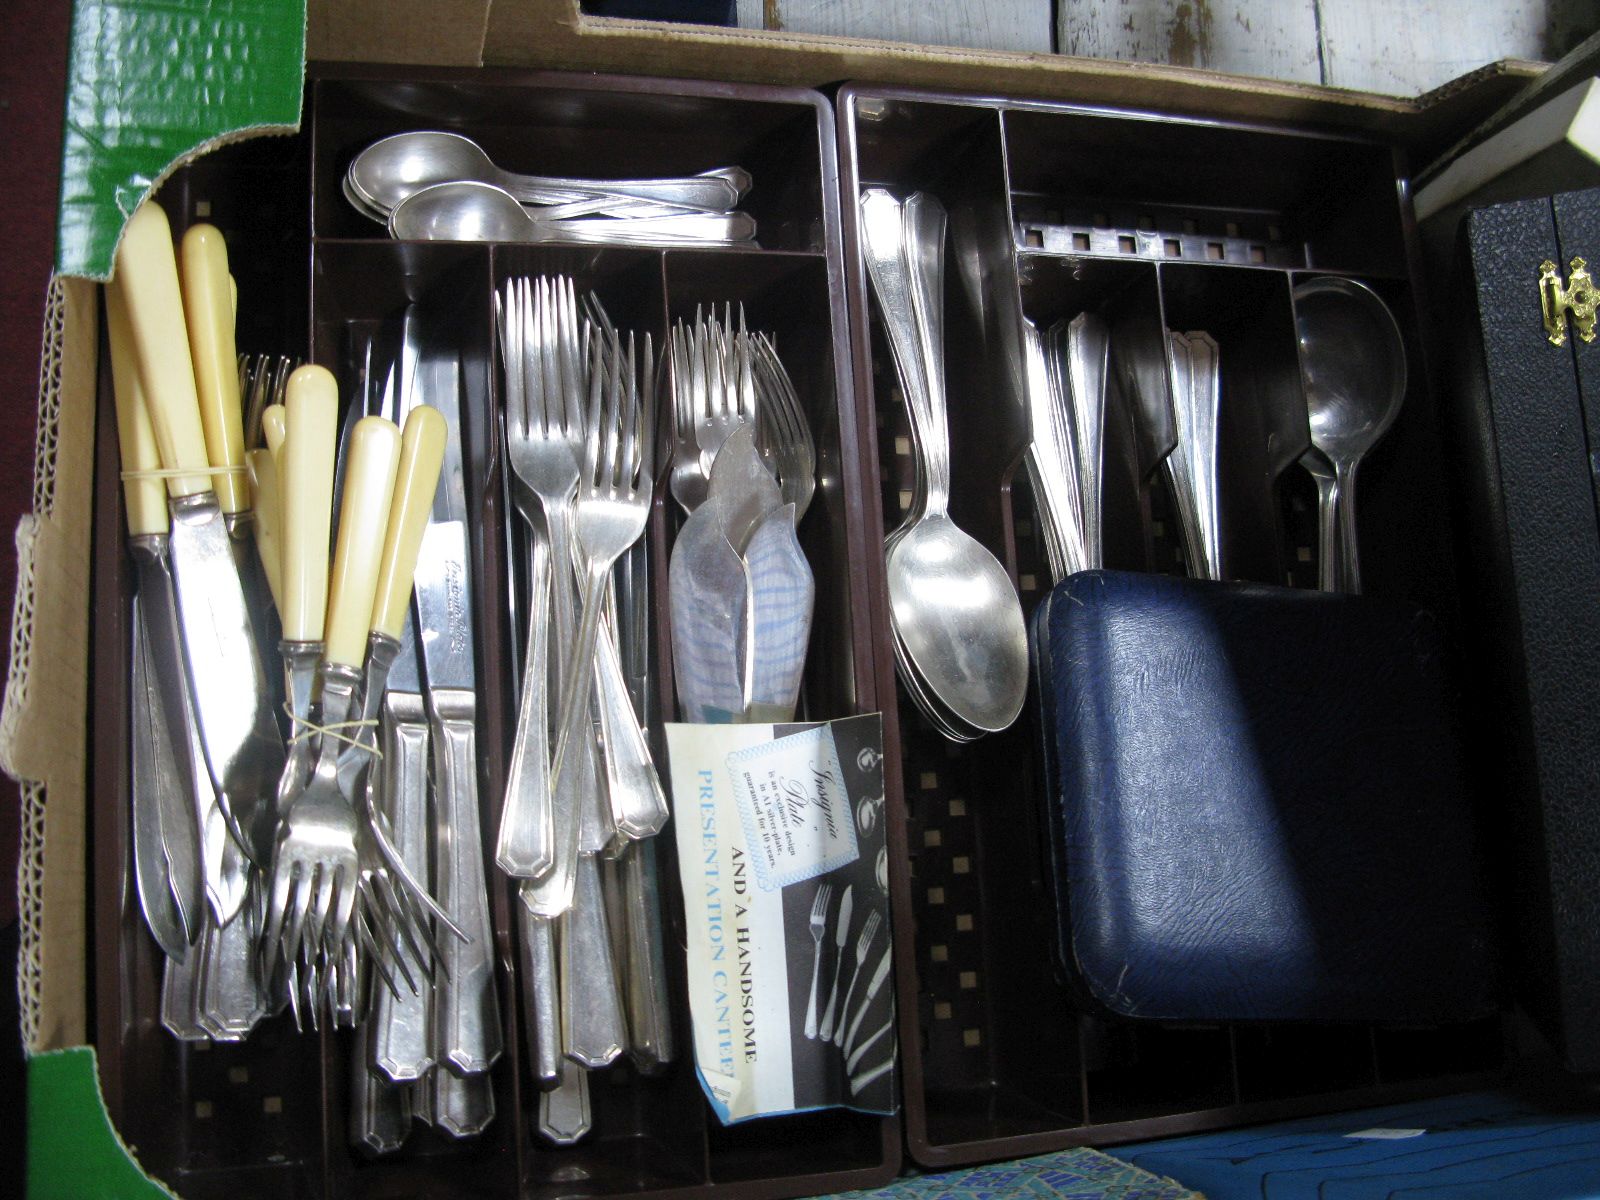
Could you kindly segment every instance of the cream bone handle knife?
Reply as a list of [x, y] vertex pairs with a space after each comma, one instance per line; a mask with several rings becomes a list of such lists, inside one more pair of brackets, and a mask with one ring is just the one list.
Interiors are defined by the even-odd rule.
[[[147, 925], [168, 957], [183, 963], [202, 929], [204, 898], [199, 832], [207, 809], [214, 804], [214, 793], [202, 762], [191, 762], [189, 730], [192, 723], [167, 561], [168, 521], [165, 489], [157, 477], [124, 479], [124, 499], [130, 546], [139, 578], [133, 613], [131, 665], [132, 761], [131, 827], [136, 885]], [[105, 293], [121, 463], [124, 473], [148, 473], [160, 469], [160, 459], [144, 403], [120, 289], [112, 284]]]
[[259, 863], [270, 860], [274, 825], [273, 790], [283, 766], [284, 752], [224, 517], [212, 485], [169, 225], [161, 207], [148, 201], [129, 220], [116, 255], [116, 277], [124, 299], [142, 388], [164, 469], [175, 472], [167, 481], [172, 524], [169, 543], [180, 627], [205, 759], [224, 810], [247, 836], [250, 855]]

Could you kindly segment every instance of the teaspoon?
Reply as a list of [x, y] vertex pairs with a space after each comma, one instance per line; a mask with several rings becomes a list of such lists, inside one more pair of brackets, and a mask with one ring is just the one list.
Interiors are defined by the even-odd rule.
[[748, 175], [740, 171], [682, 178], [599, 180], [520, 175], [502, 169], [469, 137], [442, 131], [413, 131], [391, 135], [367, 146], [352, 162], [348, 174], [351, 186], [377, 210], [390, 211], [410, 195], [426, 187], [444, 182], [475, 181], [496, 185], [520, 200], [535, 203], [558, 203], [595, 196], [617, 196], [668, 203], [714, 212], [730, 210], [739, 202], [742, 181], [748, 187]]
[[462, 181], [434, 185], [416, 192], [393, 209], [389, 217], [390, 234], [399, 240], [427, 240], [487, 242], [573, 242], [648, 245], [726, 245], [747, 242], [755, 236], [755, 221], [745, 213], [684, 213], [668, 216], [616, 219], [601, 217], [553, 221], [523, 207], [509, 192], [490, 184]]

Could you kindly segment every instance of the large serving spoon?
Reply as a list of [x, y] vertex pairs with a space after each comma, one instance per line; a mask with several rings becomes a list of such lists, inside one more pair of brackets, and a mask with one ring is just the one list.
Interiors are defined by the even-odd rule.
[[734, 208], [741, 195], [740, 182], [749, 180], [742, 172], [677, 178], [601, 180], [520, 175], [499, 168], [476, 142], [462, 135], [441, 131], [410, 131], [384, 138], [364, 148], [351, 163], [347, 176], [351, 188], [376, 210], [391, 211], [412, 193], [437, 183], [470, 180], [499, 186], [519, 200], [535, 203], [558, 203], [595, 196], [614, 196], [675, 204], [716, 213]]
[[1356, 497], [1357, 470], [1365, 454], [1383, 437], [1397, 416], [1407, 385], [1407, 368], [1403, 342], [1393, 315], [1373, 290], [1353, 280], [1320, 276], [1301, 283], [1292, 294], [1297, 322], [1300, 362], [1313, 446], [1331, 462], [1336, 478], [1330, 499], [1325, 491], [1321, 503], [1334, 509], [1333, 524], [1339, 529], [1340, 573], [1345, 590], [1357, 594], [1362, 588], [1358, 549]]
[[893, 628], [911, 672], [958, 719], [979, 733], [1005, 729], [1018, 717], [1025, 698], [1028, 672], [1026, 631], [1018, 596], [1003, 566], [988, 549], [958, 527], [948, 516], [949, 446], [943, 381], [941, 312], [945, 216], [937, 200], [919, 193], [903, 205], [882, 189], [869, 189], [861, 196], [861, 224], [866, 261], [916, 431], [922, 467], [916, 518], [890, 539], [886, 553]]
[[512, 194], [493, 184], [469, 181], [439, 183], [412, 194], [390, 212], [388, 224], [393, 237], [403, 240], [522, 242], [561, 241], [645, 245], [713, 245], [749, 242], [756, 234], [755, 219], [742, 212], [681, 212], [667, 216], [552, 219], [522, 206]]

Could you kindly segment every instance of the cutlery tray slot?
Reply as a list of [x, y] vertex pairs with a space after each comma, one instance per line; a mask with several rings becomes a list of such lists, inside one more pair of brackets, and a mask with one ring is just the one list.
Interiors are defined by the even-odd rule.
[[[1316, 492], [1297, 460], [1309, 439], [1292, 290], [1311, 274], [1350, 272], [1379, 293], [1401, 324], [1411, 380], [1398, 421], [1362, 466], [1362, 545], [1367, 591], [1430, 609], [1450, 625], [1457, 611], [1439, 442], [1416, 323], [1397, 159], [1390, 147], [1348, 139], [1038, 103], [921, 93], [859, 84], [838, 95], [846, 242], [865, 457], [879, 466], [877, 529], [889, 533], [913, 503], [916, 470], [899, 384], [863, 263], [855, 201], [866, 187], [935, 194], [947, 210], [944, 343], [952, 451], [952, 518], [1007, 565], [1028, 613], [1050, 588], [1049, 565], [1022, 457], [1028, 439], [1015, 323], [1024, 316], [1042, 329], [1090, 310], [1113, 326], [1144, 320], [1147, 347], [1166, 368], [1160, 328], [1207, 330], [1220, 346], [1219, 483], [1228, 577], [1316, 586]], [[944, 739], [897, 680], [884, 578], [879, 576], [879, 693], [885, 719], [907, 1141], [913, 1159], [929, 1168], [1348, 1107], [1489, 1078], [1503, 1067], [1500, 1018], [1438, 1029], [1295, 1025], [1178, 1025], [1104, 1020], [1083, 1010], [1055, 966], [1056, 924], [1046, 859], [1036, 698], [1009, 730], [962, 745]], [[1132, 424], [1116, 342], [1110, 358], [1104, 454], [1104, 556], [1107, 567], [1185, 574], [1185, 558], [1172, 488]]]
[[[109, 1109], [147, 1170], [186, 1196], [401, 1197], [616, 1195], [799, 1196], [885, 1182], [899, 1167], [898, 1119], [827, 1110], [720, 1128], [705, 1103], [690, 1054], [682, 913], [671, 827], [656, 839], [677, 1058], [663, 1074], [647, 1078], [625, 1063], [591, 1074], [592, 1133], [573, 1148], [554, 1148], [536, 1134], [539, 1094], [527, 1066], [518, 972], [518, 895], [492, 864], [526, 614], [507, 611], [526, 566], [509, 506], [497, 436], [503, 385], [494, 325], [496, 289], [513, 276], [565, 273], [598, 297], [619, 329], [647, 333], [659, 353], [671, 323], [713, 303], [744, 304], [748, 326], [771, 332], [809, 415], [817, 446], [817, 489], [799, 534], [816, 577], [817, 602], [801, 711], [827, 717], [877, 710], [869, 587], [844, 296], [831, 108], [816, 94], [745, 86], [518, 73], [439, 71], [420, 81], [387, 69], [340, 67], [312, 73], [304, 133], [226, 148], [177, 174], [160, 194], [177, 230], [203, 219], [223, 228], [240, 285], [239, 349], [289, 352], [333, 370], [347, 404], [362, 384], [370, 339], [374, 373], [388, 368], [404, 307], [416, 303], [427, 331], [459, 348], [464, 459], [477, 648], [479, 791], [504, 1052], [491, 1071], [497, 1117], [480, 1137], [458, 1141], [415, 1123], [402, 1150], [376, 1159], [351, 1149], [346, 1126], [356, 1041], [348, 1031], [297, 1034], [287, 1015], [270, 1018], [240, 1045], [189, 1048], [159, 1027], [159, 952], [143, 925], [132, 889], [128, 823], [127, 643], [131, 572], [126, 556], [108, 371], [102, 372], [97, 477], [94, 756], [97, 1035]], [[431, 127], [466, 131], [505, 166], [614, 177], [687, 172], [737, 163], [756, 180], [742, 207], [759, 221], [759, 245], [715, 250], [391, 242], [344, 200], [339, 181], [352, 154], [386, 132]], [[651, 526], [654, 681], [665, 717], [673, 713], [664, 579], [679, 510], [667, 495], [666, 456], [659, 457]], [[651, 733], [657, 762], [666, 763], [658, 716]]]
[[754, 185], [739, 206], [756, 219], [762, 248], [822, 251], [824, 241], [824, 165], [815, 106], [757, 98], [744, 89], [702, 85], [691, 90], [669, 81], [630, 81], [625, 89], [605, 77], [524, 73], [514, 85], [487, 79], [485, 72], [439, 72], [433, 78], [400, 84], [387, 70], [364, 77], [352, 67], [348, 76], [314, 82], [313, 223], [317, 237], [387, 237], [382, 226], [354, 209], [341, 190], [346, 171], [353, 157], [377, 139], [404, 131], [434, 129], [463, 134], [478, 143], [495, 165], [509, 172], [565, 177], [637, 178], [687, 175], [734, 164], [750, 171]]
[[1152, 114], [1103, 112], [1018, 103], [1003, 110], [1018, 245], [1056, 252], [1339, 270], [1404, 277], [1407, 263], [1395, 190], [1396, 158], [1389, 147], [1347, 139], [1215, 123], [1191, 123]]
[[[1161, 300], [1156, 265], [1143, 262], [1071, 258], [1031, 251], [1016, 256], [1022, 315], [1044, 333], [1060, 321], [1071, 321], [1083, 312], [1096, 314], [1112, 330], [1133, 329], [1145, 351], [1160, 355]], [[1102, 515], [1105, 564], [1122, 569], [1156, 571], [1182, 569], [1170, 495], [1158, 467], [1147, 462], [1124, 399], [1120, 373], [1110, 372], [1102, 472]], [[1013, 538], [1018, 544], [1019, 588], [1026, 597], [1048, 587], [1047, 555], [1025, 471], [1013, 479]]]
[[[870, 672], [870, 622], [867, 616], [868, 583], [861, 564], [854, 486], [846, 486], [846, 462], [855, 462], [854, 425], [841, 419], [841, 399], [848, 394], [848, 360], [829, 325], [817, 317], [830, 311], [839, 290], [839, 276], [825, 257], [785, 253], [754, 256], [747, 252], [672, 250], [664, 254], [665, 322], [693, 324], [697, 313], [730, 303], [743, 306], [747, 328], [769, 333], [805, 410], [816, 445], [816, 490], [796, 532], [815, 576], [815, 608], [799, 712], [801, 718], [826, 719], [868, 709], [857, 689]], [[683, 511], [667, 489], [671, 431], [658, 421], [657, 485], [651, 531], [657, 547], [656, 582], [665, 581], [673, 542], [684, 521]], [[671, 640], [665, 593], [657, 587], [657, 643], [661, 708], [676, 719], [677, 701], [672, 687]]]
[[1219, 355], [1221, 393], [1218, 415], [1217, 477], [1224, 577], [1279, 584], [1286, 581], [1278, 481], [1289, 471], [1300, 472], [1296, 462], [1311, 442], [1300, 375], [1289, 277], [1282, 272], [1164, 263], [1159, 268], [1165, 328], [1177, 331], [1203, 330], [1217, 342]]

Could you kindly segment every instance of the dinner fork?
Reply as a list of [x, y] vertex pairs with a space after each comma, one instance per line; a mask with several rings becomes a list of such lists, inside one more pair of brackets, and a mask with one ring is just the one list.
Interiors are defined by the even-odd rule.
[[770, 338], [763, 332], [752, 338], [755, 386], [758, 418], [756, 425], [758, 448], [778, 482], [783, 501], [796, 505], [795, 521], [798, 525], [814, 495], [816, 462], [814, 440], [797, 394]]
[[837, 1045], [845, 1045], [845, 1022], [844, 1015], [850, 1011], [850, 1004], [864, 964], [870, 952], [872, 944], [882, 920], [880, 911], [876, 909], [870, 912], [858, 938], [856, 949], [856, 960], [840, 1017], [833, 1039]]
[[671, 367], [665, 378], [673, 421], [673, 435], [668, 490], [688, 515], [706, 499], [709, 475], [702, 465], [699, 446], [696, 438], [697, 396], [692, 383], [691, 360], [692, 335], [689, 327], [680, 321], [670, 331], [668, 353]]
[[696, 405], [695, 436], [700, 452], [700, 466], [708, 481], [713, 460], [728, 436], [743, 424], [753, 424], [757, 418], [756, 395], [751, 363], [750, 338], [746, 331], [743, 305], [739, 307], [737, 332], [733, 326], [732, 305], [726, 306], [723, 320], [719, 321], [714, 310], [708, 320], [697, 319], [691, 338], [689, 377]]
[[[578, 486], [575, 522], [576, 542], [583, 560], [584, 600], [574, 655], [575, 663], [588, 663], [594, 654], [600, 614], [612, 567], [643, 533], [649, 511], [652, 482], [652, 423], [648, 398], [654, 396], [652, 346], [647, 333], [641, 350], [631, 332], [626, 340], [595, 330], [592, 338], [588, 411], [584, 427], [584, 458]], [[556, 748], [551, 760], [551, 778], [558, 780], [567, 749], [579, 724], [580, 703], [590, 692], [581, 672], [576, 672], [564, 683]]]
[[818, 1033], [818, 1017], [820, 969], [826, 932], [827, 914], [833, 886], [825, 882], [820, 887], [814, 899], [809, 920], [810, 930], [814, 940], [813, 972], [804, 1030], [806, 1038], [815, 1039]]
[[[582, 430], [582, 380], [574, 375], [577, 314], [571, 279], [509, 280], [500, 303], [501, 346], [505, 369], [506, 399], [503, 428], [513, 502], [526, 527], [528, 542], [548, 538], [557, 686], [579, 672], [570, 651], [573, 618], [570, 573], [564, 566], [571, 562], [571, 512], [579, 477], [577, 446]], [[534, 879], [553, 865], [554, 775], [546, 771], [545, 672], [533, 655], [541, 642], [532, 626], [546, 617], [542, 607], [530, 603], [518, 711], [496, 848], [496, 862], [509, 876]]]

